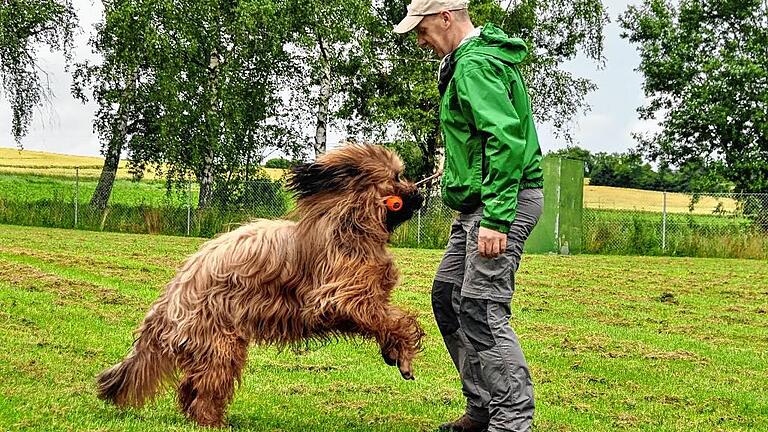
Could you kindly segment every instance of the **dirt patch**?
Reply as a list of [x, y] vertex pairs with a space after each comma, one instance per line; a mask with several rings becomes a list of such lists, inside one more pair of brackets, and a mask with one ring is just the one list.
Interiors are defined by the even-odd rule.
[[605, 358], [621, 358], [636, 355], [643, 351], [643, 347], [639, 342], [622, 340], [614, 340], [607, 337], [597, 336], [587, 336], [583, 338], [573, 339], [567, 337], [562, 340], [560, 346], [577, 354], [594, 353]]
[[624, 429], [633, 429], [637, 427], [641, 420], [637, 416], [627, 413], [619, 413], [613, 420], [613, 426], [617, 428]]
[[102, 277], [116, 277], [136, 283], [151, 284], [156, 277], [156, 271], [149, 266], [142, 263], [130, 263], [118, 264], [108, 259], [79, 255], [74, 256], [67, 253], [55, 253], [47, 251], [20, 249], [22, 248], [14, 248], [0, 247], [0, 252], [7, 253], [11, 255], [38, 259], [48, 263], [71, 267], [75, 266], [80, 269], [89, 269], [97, 271], [97, 274]]
[[5, 282], [16, 289], [34, 292], [45, 292], [53, 294], [56, 298], [57, 303], [64, 304], [75, 304], [83, 306], [87, 306], [88, 301], [104, 304], [118, 304], [139, 306], [144, 304], [136, 299], [123, 295], [111, 288], [101, 286], [88, 282], [80, 280], [63, 278], [56, 275], [44, 272], [33, 266], [0, 260], [0, 282]]
[[651, 360], [675, 360], [690, 361], [701, 364], [707, 364], [708, 360], [704, 357], [692, 352], [683, 350], [677, 350], [675, 351], [656, 351], [645, 354], [643, 358]]
[[669, 292], [665, 292], [655, 298], [657, 299], [656, 300], [663, 303], [676, 305], [679, 303], [677, 299], [673, 293]]

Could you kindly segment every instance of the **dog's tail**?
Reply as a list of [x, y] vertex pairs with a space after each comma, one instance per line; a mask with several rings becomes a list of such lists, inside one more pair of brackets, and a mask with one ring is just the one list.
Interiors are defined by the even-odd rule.
[[174, 359], [169, 352], [162, 347], [158, 336], [162, 332], [161, 323], [151, 312], [139, 330], [139, 335], [131, 351], [123, 361], [101, 372], [97, 378], [97, 393], [99, 398], [110, 402], [120, 407], [129, 406], [139, 407], [154, 396], [162, 385], [172, 377], [176, 368]]

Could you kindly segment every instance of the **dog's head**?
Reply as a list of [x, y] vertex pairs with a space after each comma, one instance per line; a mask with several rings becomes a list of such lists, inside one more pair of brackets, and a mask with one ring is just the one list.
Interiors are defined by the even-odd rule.
[[[319, 157], [314, 163], [305, 164], [294, 167], [287, 187], [298, 197], [299, 208], [337, 206], [343, 209], [360, 210], [351, 213], [363, 218], [373, 218], [385, 226], [390, 233], [399, 225], [411, 218], [423, 203], [423, 198], [414, 184], [403, 177], [403, 163], [395, 153], [381, 146], [352, 144], [333, 150]], [[364, 223], [368, 221], [358, 221], [348, 221], [350, 223]]]

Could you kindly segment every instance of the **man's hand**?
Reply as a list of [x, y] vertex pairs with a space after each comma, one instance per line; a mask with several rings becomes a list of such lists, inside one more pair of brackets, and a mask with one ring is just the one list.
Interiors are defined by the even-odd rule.
[[494, 258], [502, 253], [506, 250], [507, 242], [507, 235], [481, 226], [478, 233], [478, 252], [483, 257], [490, 258]]

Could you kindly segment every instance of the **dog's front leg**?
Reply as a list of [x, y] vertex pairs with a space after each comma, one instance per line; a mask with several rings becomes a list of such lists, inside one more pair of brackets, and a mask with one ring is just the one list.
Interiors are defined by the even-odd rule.
[[390, 305], [368, 304], [355, 309], [350, 317], [362, 333], [373, 336], [380, 346], [382, 355], [387, 364], [398, 367], [404, 379], [413, 379], [412, 361], [415, 355], [421, 348], [421, 339], [425, 335], [414, 315], [408, 314], [400, 309]]
[[377, 337], [385, 362], [392, 366], [397, 366], [404, 379], [414, 379], [412, 367], [412, 363], [416, 354], [421, 348], [421, 343], [424, 333], [418, 322], [414, 316], [406, 313], [395, 307], [389, 306], [387, 309], [389, 320], [391, 324], [391, 330], [387, 333]]

